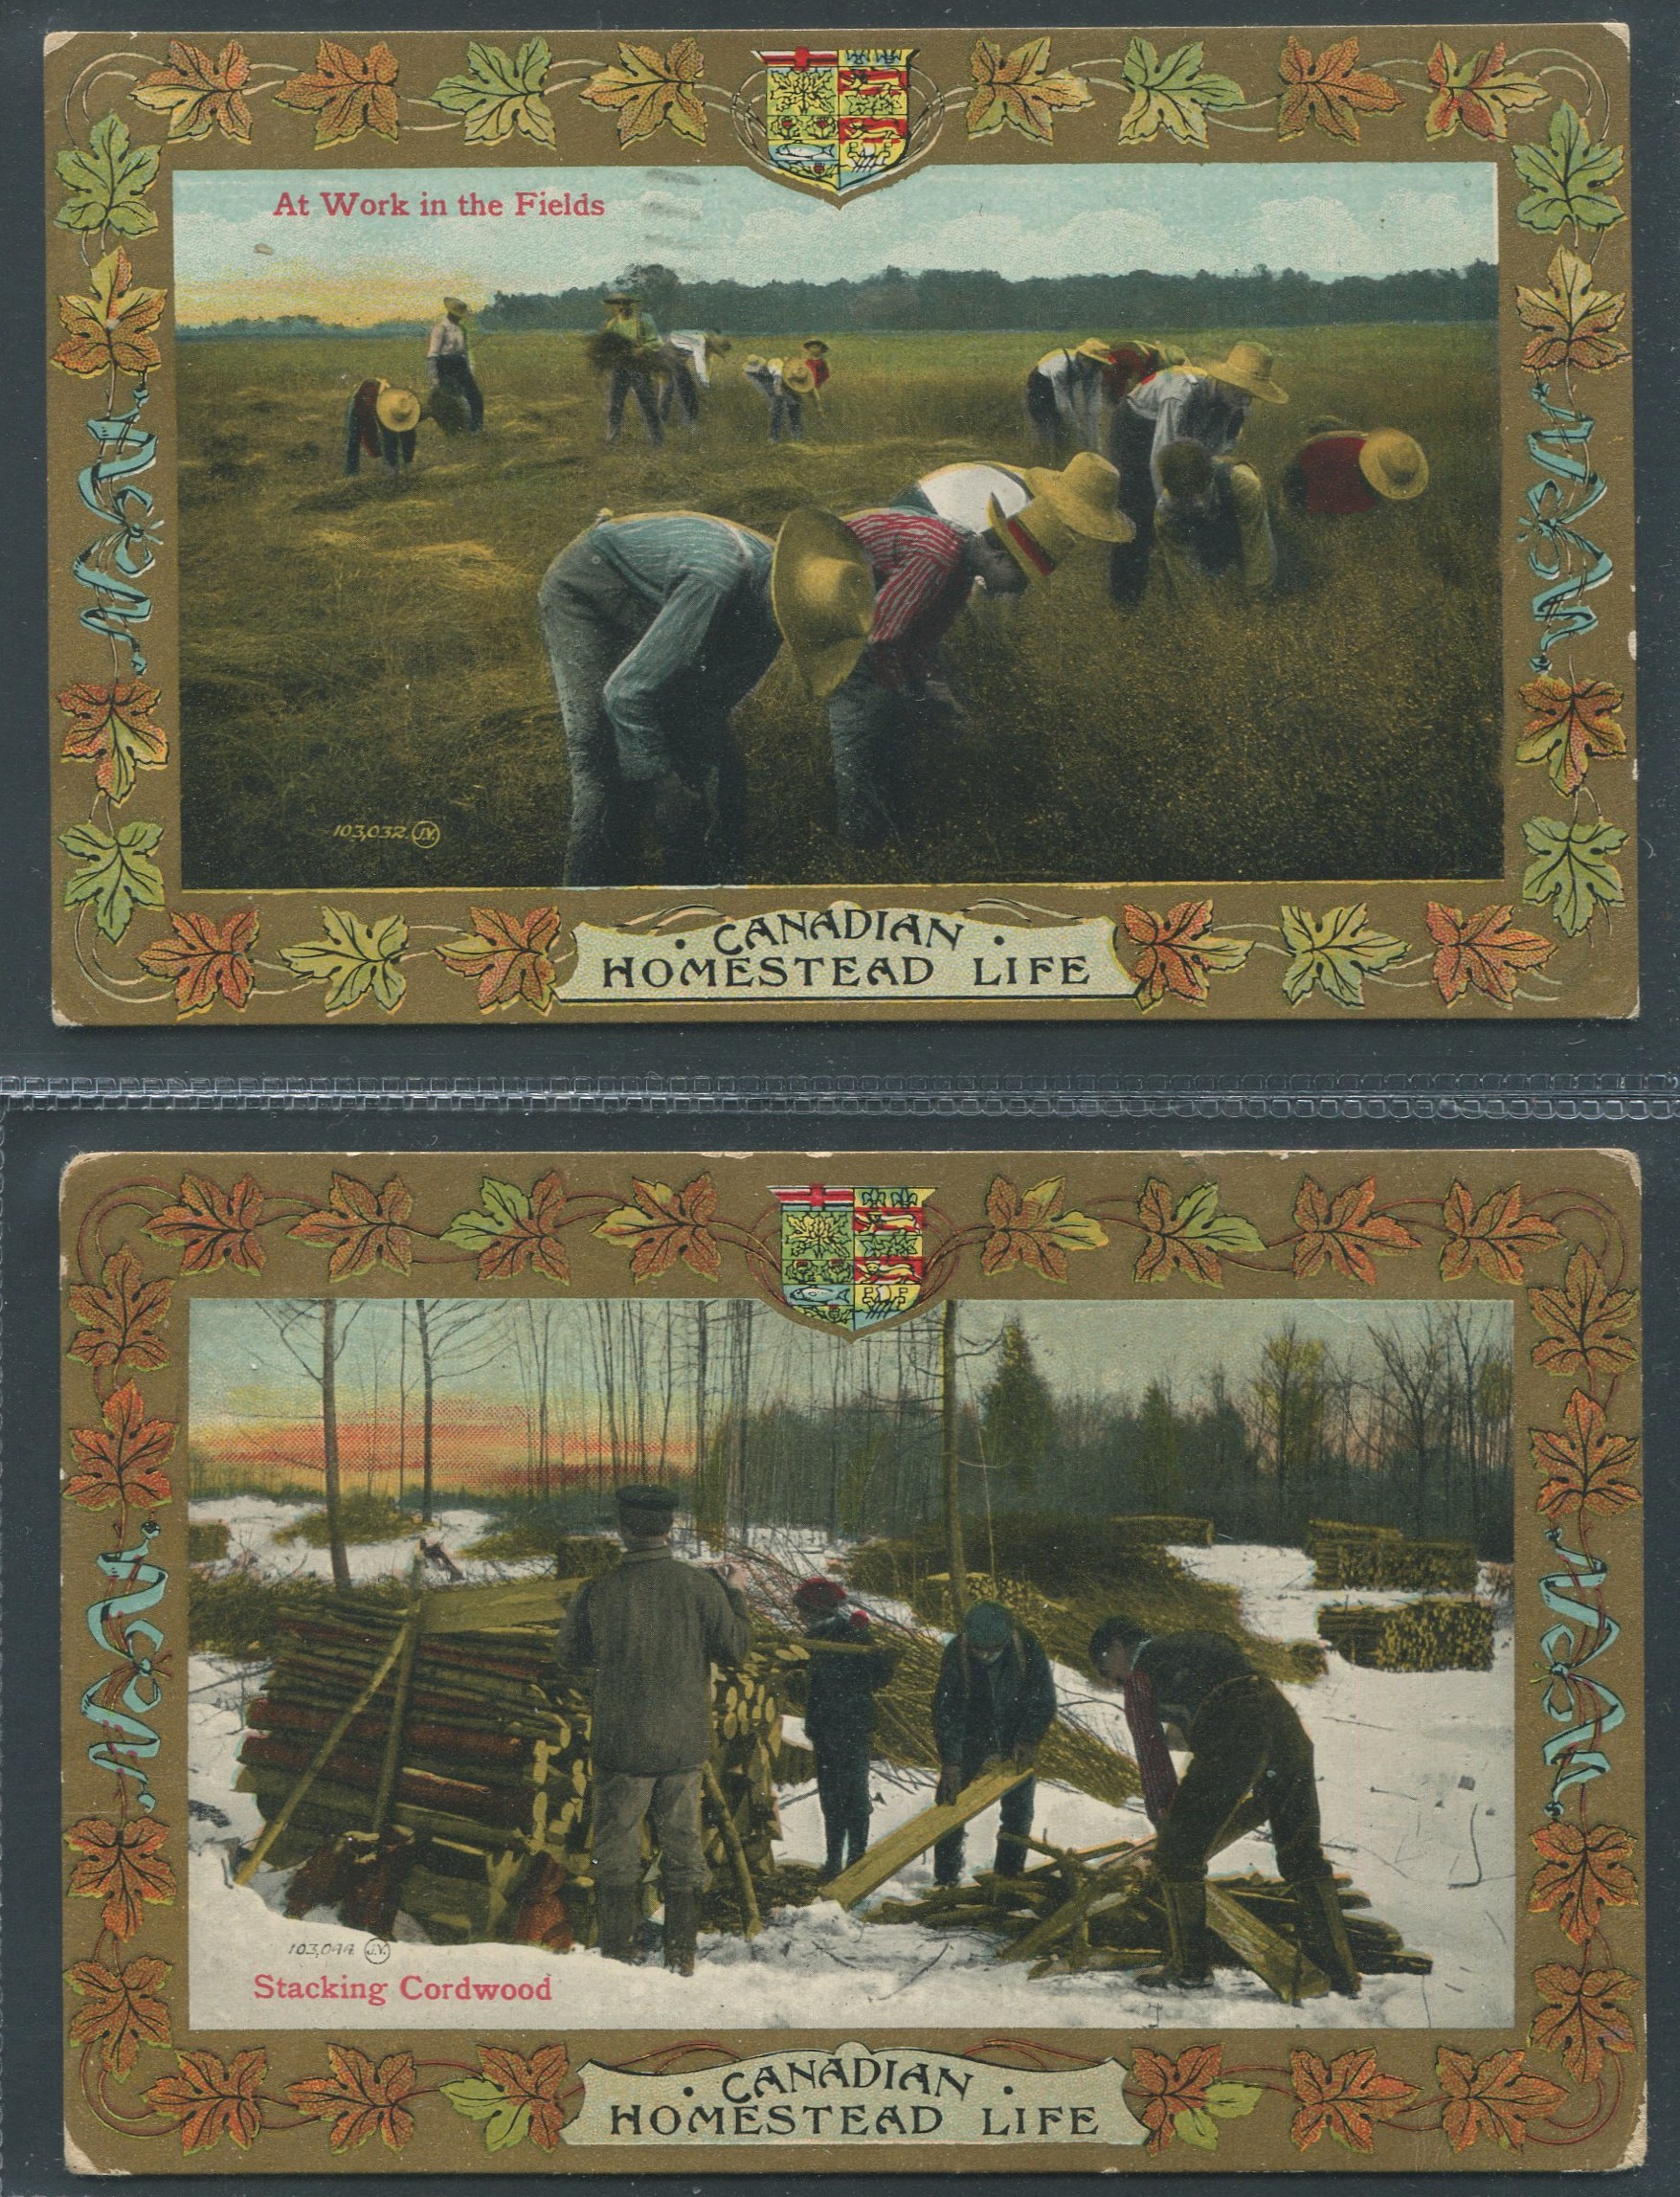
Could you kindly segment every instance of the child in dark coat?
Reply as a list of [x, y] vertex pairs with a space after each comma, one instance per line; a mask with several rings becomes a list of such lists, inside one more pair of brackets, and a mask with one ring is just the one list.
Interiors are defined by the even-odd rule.
[[869, 1768], [875, 1693], [890, 1679], [896, 1659], [891, 1648], [875, 1648], [872, 1623], [864, 1610], [847, 1607], [844, 1588], [835, 1580], [816, 1576], [801, 1582], [794, 1601], [806, 1622], [807, 1639], [813, 1644], [804, 1715], [805, 1733], [813, 1750], [827, 1846], [823, 1877], [826, 1882], [861, 1858], [867, 1848], [871, 1809]]

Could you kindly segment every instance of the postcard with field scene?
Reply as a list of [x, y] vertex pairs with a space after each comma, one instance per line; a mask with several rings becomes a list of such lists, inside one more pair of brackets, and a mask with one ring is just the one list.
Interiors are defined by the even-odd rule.
[[1638, 1197], [1625, 1155], [1534, 1152], [1042, 1155], [112, 1155], [66, 1177], [64, 1692], [68, 2117], [74, 2160], [105, 2170], [687, 2170], [695, 2143], [728, 2143], [739, 2167], [1113, 2168], [1613, 2166], [1640, 2150], [1642, 1942]]
[[49, 57], [59, 988], [73, 1020], [546, 1018], [1628, 1014], [1635, 1005], [1626, 44], [1613, 27], [910, 34], [889, 47], [718, 37], [61, 38]]

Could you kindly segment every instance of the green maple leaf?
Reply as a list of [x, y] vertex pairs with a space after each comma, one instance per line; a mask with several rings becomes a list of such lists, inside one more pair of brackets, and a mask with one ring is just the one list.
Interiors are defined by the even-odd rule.
[[92, 129], [86, 150], [71, 146], [57, 153], [55, 167], [69, 194], [55, 217], [56, 224], [78, 232], [95, 232], [107, 229], [122, 238], [135, 238], [157, 229], [157, 214], [144, 200], [158, 173], [160, 154], [155, 146], [131, 147], [127, 124], [115, 113], [106, 115]]
[[1404, 957], [1409, 950], [1405, 942], [1368, 925], [1366, 903], [1331, 908], [1321, 917], [1300, 908], [1285, 907], [1281, 912], [1281, 929], [1294, 955], [1284, 975], [1283, 987], [1289, 1003], [1296, 1004], [1317, 987], [1341, 1005], [1357, 1008], [1363, 1006], [1363, 978]]
[[1132, 38], [1122, 66], [1122, 79], [1133, 92], [1132, 101], [1119, 127], [1120, 142], [1135, 144], [1153, 140], [1163, 126], [1177, 142], [1208, 145], [1206, 112], [1243, 105], [1243, 89], [1230, 78], [1203, 71], [1203, 42], [1192, 41], [1160, 57], [1149, 39]]
[[324, 908], [321, 920], [326, 936], [281, 949], [282, 959], [300, 975], [328, 982], [324, 1007], [328, 1014], [351, 1007], [370, 990], [377, 1004], [389, 1014], [397, 1008], [406, 991], [406, 977], [398, 964], [409, 936], [405, 920], [393, 914], [370, 925], [348, 912]]
[[485, 2146], [491, 2153], [510, 2148], [522, 2142], [528, 2129], [532, 2103], [527, 2099], [511, 2098], [498, 2085], [482, 2077], [463, 2079], [442, 2085], [441, 2090], [457, 2113], [484, 2123]]
[[1624, 218], [1623, 206], [1605, 187], [1623, 172], [1624, 148], [1595, 142], [1575, 108], [1565, 101], [1554, 111], [1545, 142], [1513, 146], [1512, 156], [1520, 174], [1532, 189], [1515, 209], [1518, 221], [1537, 232], [1556, 233], [1568, 221], [1581, 228], [1604, 229]]
[[1523, 838], [1535, 858], [1526, 867], [1523, 880], [1524, 902], [1534, 904], [1552, 903], [1552, 914], [1561, 930], [1573, 937], [1588, 926], [1600, 906], [1622, 906], [1624, 897], [1621, 873], [1606, 858], [1621, 848], [1627, 837], [1626, 831], [1608, 824], [1565, 823], [1538, 816], [1523, 825]]
[[99, 930], [114, 942], [124, 934], [136, 907], [158, 908], [164, 906], [165, 888], [162, 872], [148, 855], [162, 838], [162, 827], [154, 822], [134, 821], [121, 825], [113, 835], [91, 823], [78, 824], [59, 835], [58, 845], [84, 863], [64, 887], [65, 907], [92, 903]]
[[1220, 1212], [1220, 1194], [1217, 1182], [1210, 1181], [1194, 1188], [1176, 1205], [1173, 1216], [1176, 1230], [1187, 1242], [1197, 1243], [1221, 1253], [1262, 1253], [1266, 1246], [1253, 1223], [1239, 1215]]
[[1221, 2080], [1208, 2086], [1201, 2105], [1174, 2117], [1175, 2132], [1181, 2140], [1197, 2148], [1211, 2150], [1217, 2148], [1219, 2134], [1218, 2123], [1221, 2119], [1244, 2117], [1252, 2113], [1263, 2094], [1260, 2087]]
[[476, 1209], [458, 1214], [441, 1235], [443, 1241], [467, 1250], [482, 1251], [531, 1217], [532, 1207], [529, 1198], [517, 1186], [487, 1177], [482, 1179], [481, 1192], [482, 1210]]
[[465, 115], [465, 142], [494, 145], [505, 141], [516, 128], [528, 137], [551, 146], [556, 143], [554, 120], [543, 95], [545, 79], [552, 61], [547, 40], [537, 36], [523, 43], [511, 60], [504, 49], [469, 41], [467, 73], [443, 78], [431, 95], [431, 104]]

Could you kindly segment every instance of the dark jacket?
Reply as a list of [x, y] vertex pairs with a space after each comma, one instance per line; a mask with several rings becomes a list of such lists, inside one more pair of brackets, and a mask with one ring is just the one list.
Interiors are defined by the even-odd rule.
[[1018, 1626], [1000, 1656], [988, 1665], [974, 1655], [960, 1632], [946, 1648], [932, 1701], [932, 1724], [941, 1762], [979, 1763], [992, 1756], [1008, 1757], [1020, 1747], [1039, 1745], [1054, 1717], [1057, 1704], [1053, 1675], [1042, 1647], [1031, 1633]]
[[1153, 1690], [1154, 1709], [1163, 1723], [1173, 1723], [1188, 1737], [1193, 1721], [1211, 1693], [1233, 1679], [1256, 1676], [1255, 1667], [1238, 1644], [1226, 1636], [1193, 1630], [1149, 1638], [1131, 1654], [1132, 1670], [1148, 1677]]
[[582, 1586], [570, 1607], [555, 1652], [560, 1667], [594, 1666], [591, 1763], [596, 1770], [657, 1778], [701, 1767], [711, 1751], [712, 1666], [739, 1667], [750, 1647], [750, 1625], [745, 1599], [709, 1571], [680, 1562], [665, 1546], [652, 1550], [627, 1550], [616, 1568]]
[[[871, 1653], [815, 1653], [810, 1660], [803, 1722], [808, 1738], [815, 1744], [866, 1740], [874, 1726], [874, 1693], [890, 1679], [897, 1659], [891, 1648], [878, 1648]], [[809, 1629], [807, 1637], [816, 1642], [838, 1643], [856, 1648], [873, 1646], [872, 1628], [862, 1611], [844, 1615], [839, 1613]]]

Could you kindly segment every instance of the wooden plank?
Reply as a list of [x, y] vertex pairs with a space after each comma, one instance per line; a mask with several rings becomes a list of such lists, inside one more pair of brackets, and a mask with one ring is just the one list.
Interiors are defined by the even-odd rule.
[[531, 1624], [559, 1625], [568, 1597], [560, 1580], [542, 1577], [441, 1588], [429, 1595], [425, 1628], [428, 1637], [466, 1632], [481, 1632]]
[[1251, 1969], [1258, 1974], [1287, 2005], [1328, 1994], [1329, 1982], [1298, 1947], [1266, 1925], [1247, 1907], [1212, 1882], [1207, 1887], [1207, 1926]]
[[1090, 1872], [1067, 1900], [1007, 1948], [1000, 1958], [1006, 1962], [1034, 1961], [1088, 1917], [1099, 1900], [1111, 1892], [1124, 1895], [1136, 1888], [1131, 1883], [1116, 1884], [1116, 1877], [1129, 1877], [1131, 1864], [1145, 1856], [1154, 1845], [1154, 1839], [1141, 1842], [1131, 1855], [1106, 1864], [1102, 1870]]
[[964, 1788], [954, 1803], [927, 1808], [894, 1830], [823, 1889], [823, 1895], [848, 1908], [885, 1882], [948, 1832], [966, 1824], [1035, 1772], [1001, 1766], [988, 1769]]

